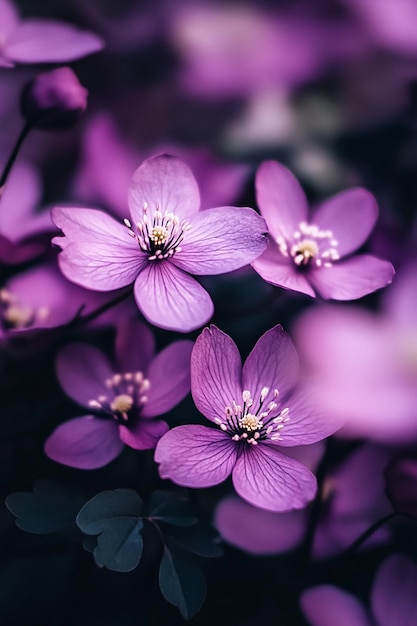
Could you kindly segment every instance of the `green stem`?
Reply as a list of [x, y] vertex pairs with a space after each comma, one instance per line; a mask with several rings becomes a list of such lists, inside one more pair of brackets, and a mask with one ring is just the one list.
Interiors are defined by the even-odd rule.
[[28, 135], [32, 127], [32, 123], [26, 122], [23, 127], [19, 135], [15, 145], [12, 151], [1, 176], [0, 183], [0, 199], [6, 183], [11, 170], [21, 148], [24, 141]]

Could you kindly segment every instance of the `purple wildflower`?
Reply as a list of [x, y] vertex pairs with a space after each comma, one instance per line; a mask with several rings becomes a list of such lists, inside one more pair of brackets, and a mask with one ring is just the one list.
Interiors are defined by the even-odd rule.
[[416, 594], [417, 580], [417, 567], [413, 561], [400, 554], [393, 554], [386, 559], [379, 568], [373, 585], [371, 597], [371, 616], [359, 600], [351, 594], [331, 585], [323, 585], [309, 589], [302, 594], [301, 603], [303, 611], [311, 626], [332, 626], [336, 624], [343, 626], [379, 626], [410, 625], [415, 624], [417, 609], [417, 598]]
[[306, 197], [297, 180], [287, 168], [275, 161], [266, 161], [259, 167], [256, 178], [257, 200], [261, 213], [267, 221], [271, 237], [266, 252], [251, 265], [267, 282], [314, 297], [317, 291], [324, 299], [347, 300], [358, 299], [390, 283], [395, 273], [392, 264], [368, 254], [352, 255], [367, 239], [376, 222], [378, 211], [374, 197], [366, 189], [356, 188], [340, 193], [323, 203], [309, 217]]
[[12, 67], [17, 63], [62, 62], [74, 60], [103, 49], [103, 41], [96, 35], [90, 32], [80, 30], [74, 26], [53, 20], [38, 19], [20, 20], [17, 10], [9, 0], [0, 0], [0, 67]]
[[188, 166], [177, 158], [167, 155], [160, 155], [147, 160], [135, 172], [129, 193], [130, 219], [124, 219], [124, 226], [105, 213], [93, 209], [55, 208], [52, 213], [55, 224], [64, 231], [65, 237], [53, 239], [63, 250], [59, 257], [60, 267], [65, 276], [74, 282], [96, 291], [109, 291], [134, 283], [134, 293], [137, 304], [144, 316], [152, 323], [163, 328], [187, 332], [204, 324], [213, 314], [213, 304], [209, 295], [189, 273], [200, 275], [225, 273], [248, 264], [263, 252], [267, 244], [265, 222], [252, 208], [222, 207], [199, 212], [199, 192], [197, 184]]
[[189, 368], [192, 341], [180, 341], [173, 343], [154, 356], [154, 342], [152, 333], [138, 321], [132, 319], [118, 329], [116, 340], [117, 366], [112, 365], [104, 354], [97, 348], [83, 344], [68, 345], [59, 353], [57, 361], [57, 376], [66, 393], [79, 403], [90, 410], [91, 414], [75, 418], [59, 426], [45, 442], [45, 453], [52, 459], [63, 464], [83, 469], [94, 469], [105, 465], [118, 456], [125, 444], [137, 450], [152, 449], [159, 437], [168, 430], [166, 421], [154, 418], [173, 408], [190, 390]]
[[304, 507], [316, 494], [316, 478], [307, 467], [284, 453], [286, 447], [309, 444], [321, 440], [335, 430], [334, 424], [320, 418], [310, 406], [311, 400], [305, 392], [295, 388], [298, 378], [298, 359], [294, 346], [279, 324], [268, 331], [259, 339], [242, 368], [241, 360], [237, 347], [230, 337], [214, 326], [204, 329], [196, 342], [191, 359], [191, 390], [196, 407], [219, 429], [198, 425], [185, 425], [174, 428], [161, 438], [155, 452], [155, 459], [160, 465], [160, 475], [180, 485], [191, 487], [208, 487], [220, 483], [231, 474], [236, 491], [243, 499], [260, 508], [273, 511], [281, 511]]

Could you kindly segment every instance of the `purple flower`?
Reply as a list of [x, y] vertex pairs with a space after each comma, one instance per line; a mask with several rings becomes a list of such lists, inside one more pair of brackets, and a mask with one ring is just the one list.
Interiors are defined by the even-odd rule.
[[105, 465], [118, 456], [125, 444], [138, 450], [152, 449], [158, 439], [168, 428], [167, 423], [155, 417], [168, 411], [187, 395], [190, 388], [189, 368], [192, 341], [180, 341], [173, 343], [154, 357], [154, 341], [151, 332], [139, 322], [132, 319], [119, 327], [116, 339], [117, 365], [112, 365], [104, 354], [95, 347], [82, 344], [67, 345], [59, 354], [56, 367], [58, 379], [66, 393], [80, 404], [90, 410], [91, 414], [73, 419], [59, 426], [45, 442], [45, 452], [51, 459], [69, 466], [84, 469], [94, 469]]
[[343, 626], [403, 626], [415, 624], [417, 611], [417, 566], [408, 558], [399, 554], [393, 554], [386, 559], [380, 567], [375, 578], [371, 595], [371, 616], [356, 597], [331, 585], [323, 585], [309, 589], [302, 594], [301, 601], [302, 610], [311, 626], [332, 626], [336, 624]]
[[199, 212], [199, 190], [191, 171], [181, 160], [168, 155], [160, 155], [147, 160], [135, 172], [129, 193], [130, 219], [124, 219], [125, 226], [98, 210], [57, 207], [52, 212], [54, 222], [65, 234], [64, 238], [59, 237], [52, 240], [64, 249], [59, 258], [61, 270], [73, 282], [97, 291], [109, 291], [134, 283], [134, 293], [137, 304], [144, 316], [152, 323], [163, 328], [186, 332], [201, 326], [213, 315], [213, 304], [209, 295], [189, 273], [200, 275], [225, 273], [248, 264], [264, 251], [266, 244], [266, 226], [264, 220], [251, 208], [222, 207]]
[[322, 439], [335, 430], [334, 424], [320, 417], [310, 406], [311, 400], [305, 392], [294, 389], [298, 379], [298, 360], [294, 345], [279, 324], [265, 333], [258, 341], [243, 366], [237, 347], [230, 337], [214, 326], [204, 329], [196, 342], [191, 359], [191, 390], [196, 407], [219, 428], [211, 428], [200, 425], [186, 425], [177, 427], [168, 432], [159, 442], [155, 452], [155, 459], [160, 465], [160, 475], [180, 485], [191, 487], [208, 487], [220, 483], [231, 474], [236, 491], [243, 499], [260, 508], [273, 511], [282, 511], [304, 507], [316, 494], [316, 478], [305, 465], [285, 454], [284, 448], [312, 443]]
[[7, 0], [0, 0], [0, 67], [13, 67], [16, 63], [63, 62], [77, 59], [102, 49], [104, 44], [98, 36], [90, 32], [82, 31], [75, 27], [55, 20], [33, 19], [21, 21], [13, 4]]
[[256, 187], [258, 205], [268, 224], [270, 235], [269, 245], [264, 254], [251, 265], [267, 282], [314, 297], [317, 291], [324, 299], [347, 300], [358, 299], [383, 287], [391, 282], [395, 272], [391, 263], [367, 254], [352, 255], [367, 239], [376, 222], [378, 211], [374, 197], [364, 189], [356, 188], [338, 194], [320, 205], [310, 216], [305, 195], [297, 180], [287, 168], [273, 160], [261, 164], [257, 172]]

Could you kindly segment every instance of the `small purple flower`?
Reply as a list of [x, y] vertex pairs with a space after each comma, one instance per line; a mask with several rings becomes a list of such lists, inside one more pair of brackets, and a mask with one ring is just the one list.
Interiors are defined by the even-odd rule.
[[314, 297], [317, 291], [324, 299], [351, 300], [360, 298], [391, 283], [395, 272], [391, 263], [367, 254], [353, 254], [367, 239], [376, 222], [378, 210], [374, 197], [367, 190], [356, 188], [340, 193], [323, 203], [310, 216], [305, 195], [297, 180], [287, 168], [275, 161], [265, 161], [258, 169], [256, 179], [257, 200], [261, 213], [267, 221], [270, 233], [269, 245], [264, 254], [252, 263], [253, 267], [267, 282]]
[[53, 239], [63, 250], [59, 257], [60, 267], [66, 277], [84, 287], [99, 291], [109, 291], [134, 283], [134, 293], [137, 304], [144, 316], [152, 323], [163, 328], [185, 332], [198, 328], [212, 316], [213, 304], [209, 295], [189, 273], [200, 275], [225, 273], [248, 264], [263, 252], [267, 244], [265, 221], [251, 208], [223, 207], [198, 212], [200, 200], [198, 186], [188, 166], [177, 158], [167, 155], [160, 155], [147, 160], [135, 172], [129, 192], [130, 219], [124, 219], [124, 226], [105, 213], [92, 209], [54, 208], [52, 214], [55, 225], [62, 229], [66, 236]]
[[102, 49], [104, 44], [100, 37], [90, 32], [83, 31], [72, 25], [66, 24], [56, 20], [32, 19], [21, 21], [17, 11], [12, 3], [7, 0], [0, 0], [0, 67], [13, 67], [16, 63], [63, 62], [78, 59]]
[[57, 361], [57, 376], [67, 395], [90, 410], [91, 414], [72, 419], [58, 427], [45, 442], [45, 453], [52, 459], [65, 465], [82, 469], [94, 469], [105, 465], [118, 456], [125, 444], [137, 450], [152, 449], [160, 436], [168, 430], [166, 421], [153, 418], [170, 410], [188, 394], [190, 387], [190, 358], [192, 341], [176, 341], [154, 356], [154, 339], [150, 331], [134, 318], [118, 328], [116, 340], [117, 366], [112, 365], [104, 354], [95, 347], [82, 344], [67, 345], [59, 354]]
[[196, 407], [219, 428], [211, 428], [200, 425], [186, 425], [177, 427], [168, 432], [159, 442], [155, 452], [155, 459], [160, 465], [160, 477], [170, 479], [177, 484], [189, 487], [208, 487], [220, 483], [231, 474], [236, 491], [245, 500], [257, 507], [273, 511], [282, 511], [303, 507], [315, 496], [317, 486], [315, 477], [305, 465], [285, 454], [285, 448], [313, 443], [326, 437], [336, 429], [334, 424], [320, 417], [312, 407], [308, 393], [295, 388], [298, 378], [298, 359], [294, 346], [279, 324], [268, 331], [259, 339], [242, 368], [241, 360], [237, 347], [230, 337], [214, 326], [204, 329], [195, 344], [191, 359], [191, 390]]

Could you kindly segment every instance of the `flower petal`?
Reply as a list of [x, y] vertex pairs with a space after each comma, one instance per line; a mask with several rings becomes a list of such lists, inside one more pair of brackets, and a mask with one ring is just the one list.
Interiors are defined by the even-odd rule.
[[[79, 243], [84, 241], [89, 242], [100, 242], [109, 244], [118, 243], [128, 248], [139, 250], [137, 242], [129, 235], [127, 227], [102, 211], [95, 209], [72, 207], [54, 207], [51, 211], [51, 217], [53, 222], [59, 229], [63, 231], [65, 238], [72, 242]], [[58, 237], [52, 241], [63, 248], [68, 242], [61, 242], [62, 238]]]
[[377, 574], [372, 591], [372, 608], [379, 626], [391, 626], [395, 624], [412, 625], [415, 621], [417, 613], [417, 567], [415, 563], [405, 556], [398, 554], [393, 554], [384, 561]]
[[126, 286], [134, 282], [137, 276], [146, 263], [146, 258], [139, 249], [121, 245], [116, 241], [110, 244], [98, 242], [69, 243], [58, 256], [59, 266], [63, 274], [71, 281], [83, 287], [97, 291], [112, 291]]
[[375, 225], [378, 215], [378, 208], [374, 196], [366, 190], [361, 188], [354, 188], [337, 194], [319, 206], [314, 212], [310, 221], [320, 227], [321, 230], [331, 230], [338, 243], [337, 249], [340, 257], [346, 256], [359, 248], [368, 238]]
[[275, 513], [257, 508], [250, 505], [236, 496], [230, 496], [223, 499], [218, 506], [215, 513], [215, 525], [225, 541], [251, 554], [279, 554], [293, 549], [302, 539], [306, 526], [306, 519], [304, 511], [292, 511], [284, 513]]
[[0, 22], [2, 26], [2, 34], [5, 35], [12, 32], [18, 26], [19, 22], [19, 16], [17, 11], [13, 4], [7, 0], [1, 0], [0, 5]]
[[291, 240], [300, 223], [307, 220], [308, 208], [306, 197], [298, 181], [288, 169], [276, 161], [265, 161], [259, 167], [256, 174], [256, 195], [261, 214], [266, 219], [269, 230], [274, 238], [282, 237]]
[[163, 154], [151, 158], [144, 161], [134, 174], [129, 191], [128, 200], [133, 223], [140, 221], [143, 216], [143, 207], [147, 205], [151, 216], [157, 207], [163, 214], [165, 211], [174, 213], [181, 220], [197, 212], [200, 206], [200, 195], [197, 183], [189, 167], [182, 160], [167, 154]]
[[189, 341], [178, 341], [168, 346], [157, 355], [153, 360], [149, 368], [148, 375], [150, 382], [150, 388], [147, 394], [148, 398], [142, 413], [144, 417], [160, 415], [171, 409], [183, 399], [190, 391], [190, 367], [191, 351], [193, 347], [193, 342]]
[[238, 459], [232, 473], [233, 484], [238, 494], [245, 500], [254, 506], [264, 509], [277, 512], [303, 508], [314, 498], [317, 490], [317, 484], [315, 476], [303, 465], [297, 461], [281, 453], [274, 447], [261, 443], [255, 446], [248, 446]]
[[219, 484], [229, 476], [236, 461], [238, 448], [228, 435], [216, 429], [198, 425], [185, 425], [173, 428], [161, 438], [157, 445], [155, 452], [155, 461], [160, 464], [159, 470], [160, 476], [164, 479], [170, 479], [178, 485], [195, 488], [202, 487], [208, 487]]
[[210, 420], [223, 419], [226, 407], [231, 405], [232, 401], [240, 402], [242, 395], [241, 377], [242, 367], [241, 358], [236, 345], [230, 337], [212, 324], [209, 328], [205, 328], [197, 339], [191, 357], [191, 389], [193, 399], [199, 411]]
[[62, 348], [58, 354], [56, 362], [56, 374], [61, 385], [66, 394], [81, 405], [87, 407], [89, 406], [89, 401], [97, 398], [101, 395], [108, 395], [109, 391], [104, 382], [114, 374], [114, 369], [104, 353], [93, 346], [80, 343], [69, 344]]
[[356, 255], [351, 258], [334, 263], [331, 267], [322, 267], [312, 270], [309, 274], [309, 280], [324, 299], [345, 300], [355, 300], [371, 293], [391, 283], [395, 273], [393, 266], [390, 262], [382, 260], [370, 255]]
[[77, 59], [101, 50], [104, 46], [103, 40], [93, 33], [81, 30], [71, 25], [52, 20], [31, 19], [21, 23], [13, 33], [7, 43], [6, 53], [9, 58], [15, 61], [25, 63], [52, 62], [63, 62]]
[[162, 328], [184, 332], [188, 332], [201, 326], [209, 320], [213, 313], [214, 307], [209, 295], [199, 283], [193, 278], [177, 268], [168, 261], [163, 261], [149, 264], [139, 275], [136, 280], [134, 290], [135, 299], [139, 308], [147, 320], [153, 324]]
[[119, 426], [119, 435], [121, 440], [130, 447], [139, 450], [154, 449], [159, 439], [168, 431], [169, 427], [165, 421], [161, 420], [143, 420], [139, 418], [137, 424], [132, 428], [128, 428], [122, 425]]
[[316, 297], [314, 291], [310, 285], [305, 275], [298, 270], [291, 259], [281, 254], [275, 242], [270, 240], [267, 248], [264, 253], [251, 264], [257, 273], [267, 282], [285, 289], [303, 293], [312, 297]]
[[372, 626], [363, 605], [351, 594], [343, 591], [333, 586], [327, 585], [323, 585], [309, 589], [302, 594], [301, 599], [301, 605], [304, 613], [311, 626], [346, 626]]
[[117, 326], [115, 345], [115, 352], [117, 356], [117, 362], [122, 372], [136, 372], [140, 371], [147, 377], [149, 367], [155, 352], [155, 340], [152, 332], [145, 324], [135, 317], [124, 317]]
[[123, 448], [123, 444], [119, 437], [117, 423], [112, 421], [96, 418], [92, 416], [84, 416], [67, 421], [60, 425], [45, 442], [44, 450], [46, 455], [53, 460], [64, 465], [81, 469], [93, 469], [101, 467], [107, 464], [118, 456]]
[[263, 252], [267, 244], [266, 232], [267, 228], [265, 221], [251, 208], [221, 207], [213, 209], [209, 209], [194, 216], [190, 221], [192, 228], [185, 233], [184, 240], [181, 244], [181, 251], [173, 256], [172, 261], [176, 266], [188, 272], [199, 275], [210, 274], [220, 274], [237, 269], [250, 263]]
[[268, 388], [269, 392], [265, 397], [265, 406], [274, 399], [274, 390], [278, 388], [279, 394], [277, 401], [279, 404], [280, 398], [285, 398], [297, 382], [299, 371], [299, 362], [296, 350], [289, 336], [283, 329], [281, 325], [277, 325], [262, 335], [255, 345], [245, 362], [243, 367], [242, 382], [243, 388], [250, 391], [253, 399], [257, 402], [263, 388]]

